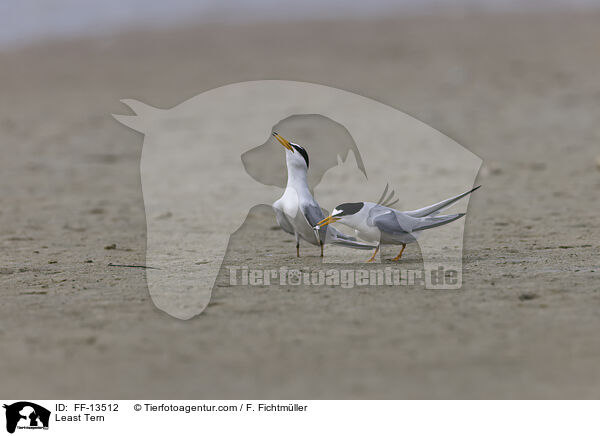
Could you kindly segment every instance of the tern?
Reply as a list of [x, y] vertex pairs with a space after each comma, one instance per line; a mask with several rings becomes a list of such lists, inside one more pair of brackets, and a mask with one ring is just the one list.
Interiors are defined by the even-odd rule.
[[377, 246], [358, 242], [356, 238], [345, 235], [333, 227], [314, 229], [317, 224], [325, 218], [325, 214], [311, 194], [307, 180], [307, 173], [309, 166], [309, 159], [307, 151], [300, 145], [290, 142], [274, 131], [273, 135], [286, 150], [286, 162], [288, 175], [286, 188], [281, 198], [276, 201], [272, 206], [275, 213], [277, 222], [284, 231], [295, 236], [297, 257], [300, 257], [300, 240], [302, 239], [321, 248], [321, 257], [323, 257], [323, 245], [329, 243], [365, 250], [376, 248]]
[[378, 243], [372, 257], [366, 262], [372, 262], [377, 254], [381, 244], [390, 245], [402, 245], [401, 251], [393, 260], [398, 261], [401, 257], [407, 244], [415, 242], [423, 231], [429, 229], [450, 223], [464, 216], [464, 213], [436, 216], [443, 210], [482, 186], [478, 186], [473, 189], [435, 204], [415, 210], [402, 212], [389, 207], [399, 200], [389, 203], [394, 194], [394, 190], [384, 201], [388, 189], [387, 185], [378, 203], [368, 202], [344, 203], [335, 207], [330, 216], [319, 221], [315, 227], [318, 231], [331, 223], [338, 222], [354, 229], [358, 237], [366, 241]]

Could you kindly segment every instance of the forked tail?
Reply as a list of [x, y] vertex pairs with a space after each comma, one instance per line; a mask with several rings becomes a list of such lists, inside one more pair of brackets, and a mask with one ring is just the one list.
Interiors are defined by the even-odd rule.
[[429, 206], [416, 210], [402, 212], [407, 215], [418, 218], [430, 216], [434, 216], [464, 197], [470, 194], [481, 187], [481, 184], [471, 190], [450, 198]]
[[440, 216], [428, 216], [423, 218], [417, 226], [413, 228], [412, 232], [420, 231], [436, 227], [450, 223], [464, 216], [466, 213], [459, 213], [457, 214], [446, 215]]

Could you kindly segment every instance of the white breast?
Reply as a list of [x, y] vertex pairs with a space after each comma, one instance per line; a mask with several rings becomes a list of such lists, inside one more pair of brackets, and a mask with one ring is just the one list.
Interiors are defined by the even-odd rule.
[[295, 189], [286, 188], [282, 197], [273, 204], [273, 207], [283, 211], [288, 217], [293, 218], [297, 215], [299, 207], [299, 202], [297, 193]]

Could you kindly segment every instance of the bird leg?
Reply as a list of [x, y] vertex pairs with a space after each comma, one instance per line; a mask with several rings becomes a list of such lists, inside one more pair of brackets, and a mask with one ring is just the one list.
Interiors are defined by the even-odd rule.
[[324, 245], [323, 241], [319, 241], [321, 252], [320, 257], [324, 257]]
[[406, 244], [402, 244], [402, 248], [400, 252], [393, 260], [394, 261], [398, 261], [401, 257], [406, 246]]
[[300, 257], [300, 253], [299, 250], [300, 245], [298, 241], [296, 245], [297, 257]]
[[372, 256], [367, 262], [368, 263], [374, 261], [376, 256], [378, 252], [380, 247], [378, 246], [380, 245], [378, 245], [375, 251]]

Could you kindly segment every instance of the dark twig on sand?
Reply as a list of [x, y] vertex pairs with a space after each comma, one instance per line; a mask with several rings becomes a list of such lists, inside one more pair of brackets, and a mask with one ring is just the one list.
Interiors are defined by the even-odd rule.
[[117, 264], [109, 263], [108, 266], [115, 267], [123, 267], [134, 268], [153, 269], [159, 269], [153, 267], [142, 265], [133, 265]]

